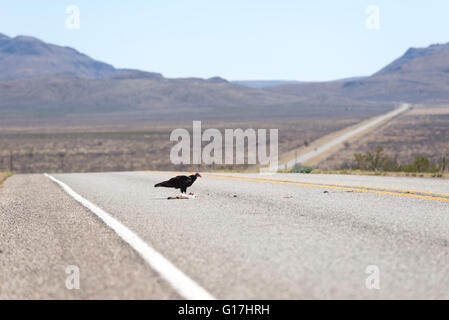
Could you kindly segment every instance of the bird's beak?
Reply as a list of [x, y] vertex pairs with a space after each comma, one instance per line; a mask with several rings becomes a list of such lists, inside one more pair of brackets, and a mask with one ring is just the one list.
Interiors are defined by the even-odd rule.
[[198, 174], [199, 177], [202, 178], [202, 175]]

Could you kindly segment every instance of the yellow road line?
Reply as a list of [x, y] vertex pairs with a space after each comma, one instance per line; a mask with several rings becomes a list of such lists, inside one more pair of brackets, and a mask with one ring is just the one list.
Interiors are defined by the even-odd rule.
[[[267, 179], [244, 177], [239, 177], [223, 175], [208, 174], [204, 174], [204, 176], [209, 177], [213, 177], [230, 179], [260, 182], [264, 182], [280, 184], [294, 185], [311, 187], [344, 190], [355, 191], [375, 193], [393, 195], [416, 198], [449, 202], [448, 198], [435, 197], [431, 196], [420, 195], [411, 193], [406, 194], [397, 192], [368, 189], [374, 187], [356, 187], [344, 186], [328, 185], [307, 183], [303, 183], [290, 180], [281, 180]], [[414, 191], [421, 193], [428, 193], [426, 192]], [[381, 187], [378, 189], [387, 189]], [[367, 189], [360, 189], [365, 188]]]
[[[416, 190], [401, 189], [395, 188], [380, 187], [364, 186], [351, 185], [339, 184], [334, 184], [336, 183], [330, 185], [337, 186], [353, 188], [374, 189], [388, 190], [392, 191], [396, 191], [410, 193], [428, 194], [431, 195], [448, 196], [449, 198], [449, 193], [443, 193], [431, 192]], [[289, 182], [296, 182], [300, 183], [299, 181], [289, 180], [267, 179], [270, 180]], [[326, 184], [316, 183], [319, 185], [324, 185]]]
[[[401, 189], [397, 189], [380, 187], [356, 186], [339, 185], [339, 184], [330, 185], [320, 184], [306, 183], [290, 180], [281, 180], [265, 178], [259, 178], [235, 176], [215, 174], [201, 174], [206, 177], [217, 178], [221, 178], [235, 180], [259, 182], [302, 186], [320, 188], [355, 191], [383, 194], [400, 196], [438, 201], [449, 202], [449, 198], [445, 198], [422, 195], [419, 194], [429, 194], [449, 196], [449, 194], [441, 193], [437, 193], [422, 191]], [[153, 172], [178, 174], [182, 172], [164, 171], [149, 171]], [[395, 191], [409, 192], [407, 193], [393, 192]], [[383, 190], [392, 190], [390, 191], [381, 191]]]

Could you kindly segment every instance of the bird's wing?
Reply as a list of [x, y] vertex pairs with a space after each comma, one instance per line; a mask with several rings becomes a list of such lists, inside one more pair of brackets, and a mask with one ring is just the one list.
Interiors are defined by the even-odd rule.
[[190, 186], [192, 183], [191, 179], [189, 177], [185, 176], [177, 176], [165, 181], [164, 181], [155, 185], [155, 187], [165, 187], [180, 188], [184, 188]]
[[189, 177], [185, 176], [177, 176], [175, 177], [170, 179], [169, 182], [174, 185], [180, 187], [185, 185], [189, 183], [190, 179]]

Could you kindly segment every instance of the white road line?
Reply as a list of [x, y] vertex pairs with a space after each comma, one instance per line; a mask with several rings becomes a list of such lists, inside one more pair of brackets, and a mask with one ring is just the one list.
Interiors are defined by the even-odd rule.
[[146, 262], [156, 271], [183, 297], [190, 300], [214, 300], [215, 298], [209, 293], [175, 266], [163, 256], [147, 244], [137, 235], [112, 216], [77, 193], [67, 185], [47, 173], [43, 174], [63, 188], [62, 189], [77, 201], [94, 213], [107, 225], [111, 228], [126, 242], [143, 257]]

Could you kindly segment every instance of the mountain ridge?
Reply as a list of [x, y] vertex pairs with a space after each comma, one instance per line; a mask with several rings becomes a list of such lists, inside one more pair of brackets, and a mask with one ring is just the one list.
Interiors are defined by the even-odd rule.
[[116, 74], [117, 70], [112, 65], [95, 60], [71, 47], [50, 44], [34, 37], [20, 35], [12, 38], [0, 33], [0, 80], [8, 80], [38, 76], [48, 74], [72, 74], [80, 77], [91, 78], [100, 78], [110, 76]]
[[205, 108], [212, 112], [220, 112], [221, 108], [230, 107], [243, 110], [246, 106], [313, 105], [355, 105], [383, 103], [392, 104], [398, 102], [421, 103], [436, 103], [449, 102], [449, 44], [434, 45], [424, 48], [410, 48], [402, 56], [369, 77], [357, 77], [326, 82], [303, 82], [256, 88], [246, 86], [218, 77], [206, 79], [198, 78], [166, 78], [160, 73], [129, 69], [116, 69], [112, 65], [95, 60], [73, 48], [49, 44], [36, 38], [27, 36], [19, 36], [12, 38], [0, 33], [0, 108], [4, 110], [41, 109], [48, 109], [68, 114], [77, 110], [102, 110], [106, 112], [137, 110], [155, 111], [162, 110], [182, 111]]
[[437, 44], [422, 48], [410, 48], [400, 57], [369, 77], [354, 80], [297, 84], [280, 86], [266, 89], [272, 92], [295, 95], [310, 101], [315, 100], [319, 96], [333, 97], [336, 99], [344, 97], [363, 102], [398, 102], [421, 103], [449, 103], [449, 44]]

